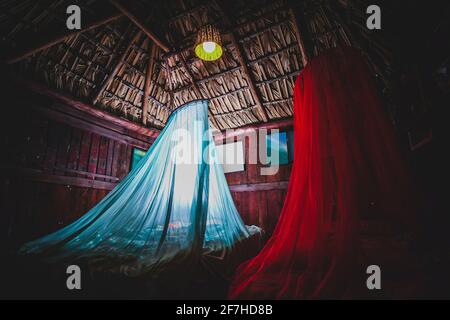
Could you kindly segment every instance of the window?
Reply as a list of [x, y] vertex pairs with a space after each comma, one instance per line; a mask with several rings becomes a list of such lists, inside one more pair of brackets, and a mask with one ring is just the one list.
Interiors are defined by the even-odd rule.
[[146, 151], [138, 148], [133, 148], [131, 166], [131, 170], [135, 168], [136, 166], [145, 155], [146, 153]]
[[[286, 132], [281, 132], [277, 135], [269, 134], [266, 137], [266, 151], [267, 155], [270, 159], [270, 165], [283, 165], [289, 163], [288, 151], [287, 136]], [[276, 152], [278, 153], [278, 161], [274, 158], [270, 157]]]
[[271, 159], [272, 162], [268, 165], [284, 165], [289, 163], [293, 161], [294, 153], [294, 130], [290, 130], [285, 132], [279, 132], [277, 137], [274, 133], [274, 135], [268, 134], [266, 137], [266, 153], [269, 158], [274, 152], [278, 152], [278, 163], [275, 163], [276, 159]]
[[216, 146], [217, 155], [219, 163], [221, 163], [223, 167], [224, 173], [244, 171], [244, 162], [245, 164], [244, 156], [244, 152], [243, 145], [242, 141], [237, 141], [237, 142], [225, 144], [221, 144]]
[[288, 158], [289, 162], [292, 162], [294, 157], [294, 132], [293, 130], [289, 130], [287, 133], [287, 137], [288, 153]]

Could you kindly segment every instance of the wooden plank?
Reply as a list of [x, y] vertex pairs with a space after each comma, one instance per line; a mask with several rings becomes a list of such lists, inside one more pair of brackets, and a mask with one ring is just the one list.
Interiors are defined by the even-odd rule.
[[290, 177], [291, 170], [292, 168], [292, 164], [288, 164], [286, 165], [281, 165], [280, 167], [280, 171], [279, 176], [281, 181], [285, 181], [283, 180], [289, 181]]
[[98, 158], [99, 154], [100, 140], [100, 136], [96, 134], [92, 134], [91, 139], [91, 144], [89, 156], [88, 167], [88, 172], [95, 173], [97, 173]]
[[117, 156], [116, 170], [115, 175], [113, 171], [113, 176], [116, 176], [121, 179], [126, 176], [129, 172], [131, 156], [131, 151], [132, 147], [130, 146], [125, 145], [127, 144], [118, 143], [115, 152], [116, 158]]
[[85, 121], [85, 120], [70, 116], [52, 109], [38, 106], [33, 106], [33, 108], [42, 114], [50, 118], [59, 122], [64, 123], [71, 126], [100, 135], [125, 143], [134, 145], [140, 148], [148, 149], [149, 143], [131, 137], [126, 135], [119, 134], [115, 132], [93, 123]]
[[[252, 160], [257, 160], [258, 155], [256, 154], [256, 157], [254, 157], [255, 155], [251, 155], [250, 152], [250, 145], [252, 144], [256, 146], [258, 146], [257, 141], [254, 141], [250, 142], [250, 139], [257, 139], [257, 134], [253, 137], [249, 136], [245, 137], [245, 141], [246, 141], [245, 145], [246, 173], [246, 182], [249, 183], [259, 183], [266, 182], [266, 176], [261, 175], [261, 165], [257, 163], [250, 163], [250, 161], [252, 157], [256, 158]], [[252, 152], [258, 152], [257, 148], [256, 150], [252, 150]]]
[[300, 50], [303, 68], [307, 65], [308, 61], [308, 57], [300, 30], [295, 13], [293, 9], [294, 8], [289, 8], [288, 13], [289, 11], [289, 15], [294, 27], [294, 31], [298, 45]]
[[99, 190], [97, 189], [91, 189], [89, 195], [90, 193], [89, 200], [89, 209], [94, 207], [97, 203], [97, 199]]
[[45, 157], [44, 166], [47, 168], [52, 168], [55, 166], [56, 160], [57, 151], [58, 143], [58, 124], [54, 122], [50, 122], [49, 127], [47, 139], [47, 145]]
[[261, 168], [262, 166], [258, 164], [246, 164], [246, 169], [247, 177], [246, 182], [250, 184], [260, 184], [266, 182], [266, 177], [268, 176], [261, 175]]
[[80, 188], [80, 204], [81, 204], [79, 212], [86, 212], [90, 209], [89, 204], [89, 196], [91, 192], [91, 189], [85, 188]]
[[71, 185], [70, 188], [70, 196], [68, 200], [67, 206], [68, 210], [65, 214], [65, 221], [66, 225], [71, 223], [79, 218], [87, 212], [82, 206], [83, 202], [83, 196], [81, 191], [84, 190], [90, 190], [92, 189], [83, 188], [76, 186]]
[[[21, 237], [26, 239], [30, 235], [37, 231], [35, 226], [38, 225], [42, 218], [42, 216], [37, 216], [35, 208], [34, 198], [33, 195], [40, 194], [38, 190], [36, 194], [36, 184], [26, 181], [22, 181], [17, 185], [20, 189], [14, 190], [14, 197], [16, 197], [16, 203], [15, 210], [14, 214], [19, 216], [20, 221]], [[23, 199], [27, 199], [27, 201], [23, 201]]]
[[279, 206], [280, 197], [279, 193], [275, 190], [270, 191], [272, 192], [267, 192], [267, 221], [266, 225], [267, 231], [272, 234], [274, 230], [280, 214], [280, 204]]
[[126, 176], [130, 171], [131, 163], [132, 151], [133, 147], [129, 145], [127, 145], [126, 148], [126, 154], [124, 166], [124, 172], [125, 172], [124, 176]]
[[[112, 140], [110, 139], [108, 143], [107, 160], [106, 166], [106, 170], [105, 174], [111, 176], [112, 176], [112, 170], [114, 154], [114, 144], [115, 144], [114, 140]], [[110, 181], [112, 182], [111, 179]]]
[[259, 214], [258, 217], [258, 226], [262, 227], [265, 234], [265, 238], [268, 238], [269, 234], [268, 235], [267, 215], [268, 214], [267, 207], [267, 193], [263, 191], [259, 191], [258, 194], [259, 198], [258, 203], [259, 207], [258, 210]]
[[80, 152], [78, 166], [78, 170], [83, 171], [87, 171], [88, 167], [89, 156], [91, 141], [91, 133], [86, 131], [84, 131], [82, 136]]
[[[75, 128], [72, 131], [72, 135], [70, 144], [68, 160], [67, 161], [67, 168], [76, 170], [78, 167], [78, 162], [80, 154], [81, 143], [83, 132]], [[68, 174], [71, 175], [75, 175], [73, 174]]]
[[245, 192], [247, 193], [240, 193], [238, 197], [240, 197], [240, 208], [239, 213], [242, 219], [246, 225], [249, 225], [250, 224], [249, 205], [248, 199], [247, 197], [249, 193]]
[[[184, 57], [180, 54], [178, 57], [181, 63], [183, 68], [190, 79], [197, 97], [198, 99], [202, 99], [204, 98], [199, 87], [197, 82], [194, 77], [191, 71], [187, 65]], [[209, 119], [216, 129], [221, 130], [221, 128], [218, 123], [211, 111], [209, 107], [208, 110]]]
[[41, 170], [33, 169], [27, 169], [21, 168], [16, 170], [1, 170], [0, 173], [1, 176], [11, 176], [20, 177], [25, 180], [41, 182], [53, 184], [58, 184], [68, 186], [77, 186], [81, 187], [98, 189], [111, 190], [116, 186], [116, 183], [95, 180], [78, 177], [65, 176], [50, 174], [46, 173]]
[[247, 183], [230, 185], [229, 187], [231, 192], [232, 191], [236, 193], [242, 192], [259, 191], [283, 190], [287, 189], [288, 183], [288, 181], [278, 181], [276, 182], [259, 183], [251, 184]]
[[118, 165], [118, 176], [119, 178], [123, 178], [127, 173], [126, 167], [127, 159], [127, 146], [124, 144], [120, 144], [120, 149]]
[[[71, 136], [71, 128], [67, 126], [59, 126], [58, 142], [58, 146], [56, 164], [56, 168], [64, 168], [67, 166], [67, 162], [69, 153], [70, 142]], [[58, 170], [56, 169], [55, 173], [58, 173]]]
[[[97, 173], [93, 173], [86, 171], [82, 171], [74, 169], [64, 168], [58, 168], [59, 174], [61, 175], [76, 176], [91, 179], [95, 179], [100, 180], [102, 181], [106, 179], [108, 181], [115, 182], [119, 181], [119, 178], [108, 175], [101, 174]], [[7, 166], [0, 166], [1, 169], [7, 169], [9, 168], [13, 170], [18, 170], [20, 167], [20, 170], [29, 170], [27, 169], [23, 169], [27, 167]], [[28, 168], [31, 170], [42, 170], [40, 169]]]
[[65, 94], [56, 91], [46, 86], [35, 81], [23, 78], [13, 73], [10, 77], [10, 79], [20, 85], [30, 89], [39, 94], [45, 95], [61, 103], [74, 108], [102, 120], [105, 120], [122, 128], [154, 139], [158, 136], [160, 130], [145, 127], [141, 125], [120, 117], [116, 116], [75, 99]]
[[149, 110], [149, 101], [148, 97], [150, 96], [151, 90], [151, 86], [153, 75], [153, 71], [156, 53], [156, 46], [152, 44], [150, 44], [151, 47], [150, 54], [147, 66], [146, 76], [145, 77], [144, 92], [142, 104], [143, 108], [142, 109], [142, 122], [144, 126], [147, 124], [147, 114]]
[[[50, 207], [48, 211], [48, 217], [50, 224], [48, 224], [51, 228], [44, 230], [44, 234], [57, 230], [61, 228], [65, 225], [65, 214], [67, 211], [67, 204], [70, 198], [70, 192], [67, 186], [52, 185], [51, 190], [49, 196], [50, 197], [49, 202]], [[46, 223], [45, 227], [47, 227]]]
[[245, 195], [247, 204], [248, 214], [248, 224], [251, 225], [258, 225], [259, 219], [259, 204], [260, 206], [259, 200], [259, 196], [258, 192], [246, 192]]
[[[100, 140], [100, 144], [98, 160], [97, 173], [102, 175], [106, 174], [106, 165], [107, 161], [108, 145], [109, 141], [106, 137], [101, 137]], [[104, 181], [104, 177], [99, 179]]]
[[46, 145], [47, 127], [47, 122], [38, 117], [33, 117], [31, 125], [32, 126], [31, 135], [31, 142], [30, 151], [31, 153], [30, 166], [35, 167], [42, 167], [45, 154]]
[[241, 219], [242, 217], [241, 211], [243, 211], [242, 204], [242, 193], [239, 193], [231, 192], [231, 194], [235, 204], [237, 211], [240, 213]]
[[111, 175], [115, 177], [119, 177], [119, 163], [121, 156], [121, 144], [118, 142], [117, 141], [114, 145], [113, 159], [112, 166], [112, 171]]
[[[231, 185], [238, 185], [241, 183], [245, 182], [245, 171], [243, 172], [234, 172], [225, 174], [228, 185], [231, 187]], [[231, 191], [231, 188], [230, 189]]]
[[94, 179], [103, 181], [103, 180], [107, 179], [107, 181], [116, 182], [119, 180], [117, 177], [114, 177], [107, 175], [97, 173], [93, 173], [84, 171], [69, 169], [65, 168], [67, 169], [59, 169], [62, 171], [67, 174], [68, 173], [72, 173], [76, 175], [77, 176], [85, 178]]
[[[265, 178], [267, 183], [276, 183], [280, 181], [281, 179], [280, 173], [282, 166], [280, 166], [279, 165], [278, 170], [275, 174], [266, 175]], [[273, 169], [272, 167], [271, 171]]]
[[158, 134], [153, 137], [144, 135], [136, 132], [120, 125], [114, 123], [106, 119], [100, 118], [80, 110], [76, 109], [69, 105], [58, 102], [52, 104], [47, 106], [41, 105], [41, 107], [46, 107], [50, 109], [58, 112], [70, 117], [82, 120], [89, 123], [109, 130], [115, 133], [145, 142], [149, 143], [153, 142], [155, 138]]

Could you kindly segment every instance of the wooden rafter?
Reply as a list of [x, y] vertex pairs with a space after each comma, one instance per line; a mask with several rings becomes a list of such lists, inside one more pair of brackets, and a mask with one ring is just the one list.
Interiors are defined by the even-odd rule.
[[[196, 81], [183, 56], [180, 54], [178, 57], [184, 69], [191, 81], [195, 92], [197, 96], [197, 98], [204, 98], [202, 93]], [[210, 109], [208, 107], [208, 110], [209, 118], [214, 126], [219, 130], [221, 130], [221, 128], [215, 118]]]
[[296, 36], [297, 42], [300, 50], [303, 67], [305, 67], [308, 62], [308, 57], [306, 52], [305, 47], [298, 23], [293, 9], [291, 7], [289, 10], [289, 15], [294, 27], [294, 32]]
[[[169, 47], [150, 30], [140, 19], [133, 14], [127, 9], [115, 0], [109, 0], [114, 6], [126, 16], [151, 39], [165, 52], [169, 52]], [[193, 76], [182, 55], [177, 55], [191, 81], [196, 94], [199, 99], [203, 96], [200, 89]], [[209, 109], [209, 117], [211, 121], [216, 128], [220, 130], [220, 127]]]
[[[23, 43], [33, 43], [31, 46], [14, 53], [5, 59], [5, 63], [12, 64], [20, 61], [32, 55], [41, 51], [49, 48], [65, 40], [69, 37], [80, 34], [121, 18], [123, 15], [119, 13], [101, 19], [93, 22], [85, 26], [81, 30], [75, 31], [68, 31], [66, 30], [62, 33], [56, 36], [48, 37], [44, 36], [47, 34], [52, 34], [52, 32], [43, 32], [42, 35], [33, 35], [32, 39], [21, 41]], [[35, 39], [39, 39], [38, 42], [32, 41]]]
[[[257, 91], [256, 85], [255, 84], [255, 80], [247, 65], [248, 62], [244, 56], [243, 49], [240, 44], [237, 40], [233, 31], [229, 33], [231, 40], [231, 42], [235, 49], [237, 57], [241, 66], [244, 77], [245, 76], [248, 85], [253, 97], [255, 100], [257, 108], [264, 122], [268, 122], [268, 117], [266, 111], [261, 102], [261, 98]], [[226, 25], [230, 26], [232, 25], [228, 17], [223, 9], [220, 5], [218, 1], [214, 1], [215, 5], [222, 17]]]
[[143, 33], [139, 30], [131, 40], [124, 52], [122, 54], [120, 58], [114, 68], [110, 73], [99, 89], [97, 91], [92, 101], [93, 105], [97, 104], [103, 92], [111, 82], [114, 78], [122, 66], [125, 61], [132, 46], [139, 38], [142, 34]]
[[157, 49], [155, 44], [150, 44], [151, 48], [149, 58], [145, 80], [143, 100], [142, 107], [143, 105], [142, 112], [142, 122], [145, 126], [147, 123], [147, 116], [149, 105], [149, 101], [148, 97], [150, 96], [151, 89], [151, 85], [153, 74], [153, 70], [155, 59], [156, 53], [156, 49]]
[[136, 25], [139, 28], [152, 40], [165, 52], [169, 52], [169, 47], [153, 32], [147, 27], [143, 21], [142, 21], [116, 0], [109, 0], [110, 3], [114, 6]]

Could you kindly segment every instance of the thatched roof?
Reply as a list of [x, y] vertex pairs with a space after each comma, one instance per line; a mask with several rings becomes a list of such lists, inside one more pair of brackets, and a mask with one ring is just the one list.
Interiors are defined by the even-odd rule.
[[[341, 44], [350, 44], [373, 49], [368, 57], [384, 82], [389, 69], [389, 54], [380, 42], [367, 39], [368, 30], [345, 22], [345, 17], [365, 12], [356, 8], [364, 6], [364, 1], [302, 1], [297, 4], [284, 0], [248, 0], [218, 1], [190, 0], [138, 1], [79, 1], [83, 16], [83, 32], [70, 33], [65, 29], [66, 7], [78, 1], [54, 0], [41, 1], [27, 0], [1, 0], [0, 5], [0, 24], [2, 51], [7, 53], [3, 58], [19, 72], [109, 112], [153, 128], [162, 128], [173, 110], [188, 101], [201, 98], [210, 99], [210, 125], [220, 130], [291, 117], [293, 88], [295, 79], [306, 60], [326, 49]], [[197, 29], [206, 24], [215, 24], [221, 32], [224, 49], [223, 58], [213, 62], [204, 62], [194, 55], [193, 48]], [[156, 37], [168, 47], [166, 51], [155, 41]], [[124, 7], [133, 19], [122, 12], [120, 6]], [[142, 29], [136, 20], [147, 28]]]

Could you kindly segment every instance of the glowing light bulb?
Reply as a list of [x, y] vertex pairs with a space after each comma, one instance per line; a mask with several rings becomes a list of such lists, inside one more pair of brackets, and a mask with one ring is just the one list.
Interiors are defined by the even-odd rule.
[[215, 42], [207, 41], [205, 42], [202, 43], [202, 44], [204, 51], [208, 53], [212, 53], [215, 49], [216, 48], [216, 44]]

